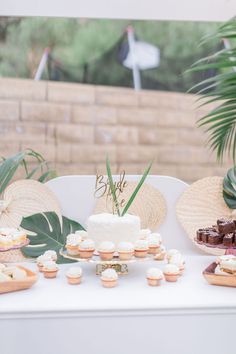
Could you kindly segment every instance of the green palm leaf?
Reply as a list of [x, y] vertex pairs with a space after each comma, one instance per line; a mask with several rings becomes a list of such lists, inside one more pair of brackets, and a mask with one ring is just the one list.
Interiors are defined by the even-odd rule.
[[[55, 171], [49, 169], [47, 162], [44, 159], [41, 154], [38, 153], [30, 149], [20, 152], [15, 155], [11, 156], [8, 158], [2, 158], [2, 162], [0, 162], [0, 196], [11, 181], [19, 167], [23, 167], [25, 171], [26, 178], [28, 179], [34, 177], [36, 173], [40, 173], [39, 174], [38, 180], [42, 182], [46, 181], [48, 179], [55, 177]], [[30, 171], [29, 170], [27, 161], [28, 157], [33, 157], [38, 165]]]
[[59, 253], [60, 249], [63, 248], [66, 242], [66, 236], [71, 233], [73, 233], [77, 230], [84, 230], [84, 228], [78, 223], [63, 216], [62, 219], [62, 225], [58, 217], [55, 212], [46, 212], [32, 215], [28, 217], [23, 218], [20, 226], [28, 232], [28, 237], [30, 241], [30, 244], [22, 249], [23, 254], [28, 257], [37, 257], [42, 254], [47, 250], [55, 250], [58, 254], [58, 263], [70, 263], [70, 261], [60, 256]]
[[223, 183], [223, 196], [225, 201], [229, 208], [234, 209], [236, 209], [236, 166], [235, 166], [229, 170], [224, 178]]
[[207, 141], [211, 149], [216, 152], [217, 158], [222, 161], [226, 152], [235, 160], [236, 156], [236, 70], [236, 49], [235, 45], [236, 33], [236, 18], [235, 18], [220, 26], [216, 34], [208, 36], [203, 39], [204, 44], [216, 39], [220, 40], [225, 39], [229, 40], [231, 44], [231, 48], [220, 50], [216, 53], [214, 53], [206, 58], [201, 59], [196, 62], [189, 71], [203, 71], [209, 69], [216, 69], [217, 73], [215, 76], [202, 81], [193, 87], [190, 91], [197, 91], [200, 96], [198, 100], [200, 101], [204, 100], [201, 107], [211, 103], [219, 103], [218, 107], [212, 110], [209, 114], [205, 115], [199, 119], [198, 124], [199, 127], [206, 127], [205, 131], [208, 135], [208, 139]]

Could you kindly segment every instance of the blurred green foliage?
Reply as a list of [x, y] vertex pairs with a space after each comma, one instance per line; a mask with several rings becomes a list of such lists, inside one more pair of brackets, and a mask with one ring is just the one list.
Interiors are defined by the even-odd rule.
[[[128, 24], [132, 24], [139, 39], [146, 41], [159, 47], [161, 54], [161, 62], [159, 68], [146, 71], [145, 75], [160, 82], [164, 89], [175, 91], [185, 91], [199, 81], [199, 73], [194, 73], [183, 75], [184, 71], [196, 60], [209, 54], [219, 43], [213, 42], [206, 47], [198, 45], [204, 35], [214, 32], [218, 26], [216, 23], [199, 23], [164, 21], [141, 21], [107, 20], [65, 19], [43, 18], [23, 18], [17, 21], [9, 21], [5, 30], [4, 40], [0, 41], [0, 76], [32, 78], [39, 62], [45, 47], [50, 47], [54, 56], [66, 67], [73, 67], [76, 75], [76, 69], [89, 62], [101, 59], [103, 53], [107, 51], [118, 41]], [[119, 80], [119, 70], [107, 73], [104, 59], [103, 70], [99, 67], [100, 83], [107, 84], [122, 85], [122, 79]]]

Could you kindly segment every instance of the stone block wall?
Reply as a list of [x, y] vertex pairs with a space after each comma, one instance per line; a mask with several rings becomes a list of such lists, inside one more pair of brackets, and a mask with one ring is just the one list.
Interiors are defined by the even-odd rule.
[[141, 174], [150, 160], [154, 159], [152, 173], [176, 176], [188, 182], [210, 175], [224, 175], [228, 167], [233, 164], [228, 161], [223, 165], [219, 165], [216, 161], [215, 155], [211, 154], [205, 144], [206, 137], [201, 130], [196, 127], [196, 120], [204, 114], [206, 110], [197, 110], [194, 96], [189, 94], [155, 91], [144, 91], [136, 92], [132, 89], [40, 81], [0, 78], [0, 156], [7, 156], [27, 147], [33, 148], [41, 153], [57, 170], [59, 175], [72, 174], [87, 174], [104, 173], [106, 155], [110, 157], [114, 174], [125, 168], [127, 174]]

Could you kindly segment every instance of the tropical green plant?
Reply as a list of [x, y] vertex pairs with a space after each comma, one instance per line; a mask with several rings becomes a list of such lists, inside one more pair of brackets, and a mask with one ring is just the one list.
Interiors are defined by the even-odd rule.
[[225, 201], [227, 205], [230, 209], [236, 209], [236, 166], [234, 166], [234, 167], [228, 170], [227, 174], [224, 178], [223, 183], [223, 196]]
[[106, 166], [109, 183], [111, 191], [111, 193], [113, 201], [116, 211], [119, 216], [124, 216], [128, 211], [139, 191], [146, 179], [149, 173], [152, 166], [152, 162], [148, 165], [135, 189], [127, 202], [122, 212], [121, 212], [119, 208], [119, 204], [117, 199], [115, 185], [113, 181], [110, 165], [110, 163], [108, 158], [107, 156], [106, 162]]
[[[25, 178], [28, 179], [34, 178], [37, 174], [37, 179], [42, 183], [51, 178], [55, 177], [56, 175], [55, 171], [50, 169], [47, 162], [45, 160], [42, 155], [35, 151], [30, 149], [26, 149], [25, 151], [21, 151], [14, 155], [7, 158], [2, 157], [2, 161], [0, 163], [0, 196], [4, 191], [5, 189], [11, 181], [19, 168], [23, 168], [25, 173]], [[27, 159], [32, 158], [36, 161], [36, 167], [29, 169], [29, 164]]]
[[84, 230], [84, 228], [77, 222], [62, 216], [62, 223], [58, 216], [55, 212], [45, 212], [36, 214], [23, 218], [20, 226], [27, 231], [27, 236], [30, 241], [29, 245], [21, 249], [24, 255], [28, 257], [37, 257], [43, 253], [48, 250], [55, 250], [58, 255], [58, 259], [57, 263], [69, 263], [72, 261], [60, 256], [59, 252], [64, 246], [66, 242], [66, 236], [71, 233], [73, 233], [78, 230]]
[[216, 69], [220, 71], [217, 75], [204, 80], [193, 87], [191, 91], [196, 90], [200, 96], [199, 100], [202, 106], [214, 103], [218, 105], [207, 114], [200, 118], [198, 122], [199, 127], [204, 127], [206, 132], [209, 136], [207, 141], [211, 149], [216, 152], [217, 159], [222, 161], [226, 152], [228, 152], [235, 162], [236, 153], [236, 17], [226, 23], [220, 26], [217, 32], [204, 38], [202, 43], [210, 44], [213, 40], [224, 41], [226, 47], [196, 62], [190, 70], [192, 72], [203, 72], [209, 69]]

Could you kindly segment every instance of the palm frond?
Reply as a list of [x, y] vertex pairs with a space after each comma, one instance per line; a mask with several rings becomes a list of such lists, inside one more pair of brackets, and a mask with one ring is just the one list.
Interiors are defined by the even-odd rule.
[[188, 70], [194, 72], [202, 72], [209, 69], [215, 69], [218, 73], [213, 77], [206, 79], [192, 87], [190, 91], [196, 91], [200, 96], [198, 99], [199, 103], [203, 101], [200, 106], [201, 107], [214, 103], [220, 103], [217, 107], [211, 110], [210, 113], [205, 115], [199, 119], [198, 126], [205, 127], [205, 130], [209, 136], [207, 141], [211, 149], [216, 152], [217, 158], [222, 161], [226, 152], [235, 160], [236, 156], [236, 70], [236, 17], [221, 26], [216, 33], [205, 37], [202, 42], [205, 44], [213, 40], [227, 40], [231, 44], [225, 48], [214, 53], [205, 58], [199, 60]]

